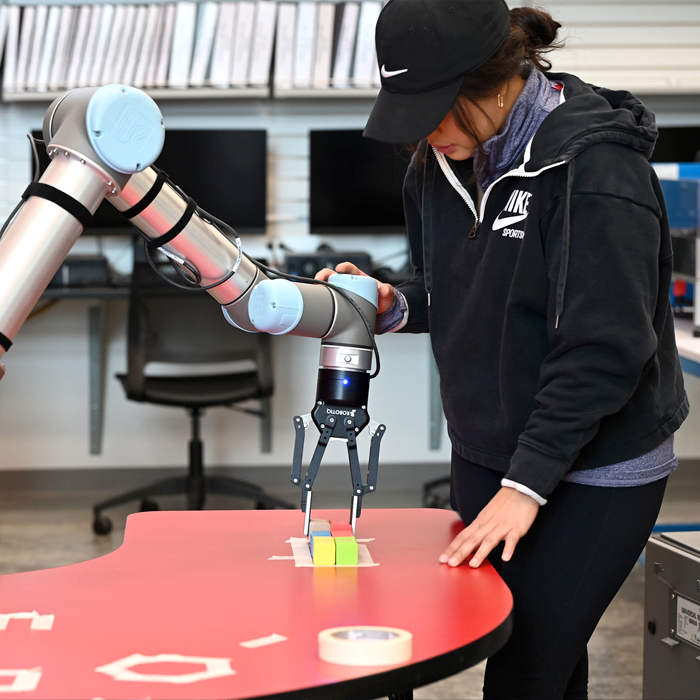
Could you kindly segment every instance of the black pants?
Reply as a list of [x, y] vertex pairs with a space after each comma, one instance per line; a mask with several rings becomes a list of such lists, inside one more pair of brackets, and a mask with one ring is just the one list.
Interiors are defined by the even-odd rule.
[[[561, 482], [541, 509], [531, 529], [519, 543], [510, 562], [501, 562], [501, 544], [489, 558], [514, 595], [514, 624], [512, 636], [503, 648], [487, 661], [483, 697], [488, 700], [584, 700], [587, 696], [588, 667], [586, 645], [598, 622], [641, 554], [653, 527], [661, 505], [667, 478], [649, 484], [635, 487], [606, 488]], [[451, 506], [458, 511], [465, 524], [469, 524], [499, 489], [502, 474], [469, 462], [452, 453]]]

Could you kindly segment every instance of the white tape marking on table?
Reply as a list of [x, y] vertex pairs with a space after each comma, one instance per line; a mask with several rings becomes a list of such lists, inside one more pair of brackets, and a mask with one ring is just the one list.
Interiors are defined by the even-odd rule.
[[287, 637], [274, 633], [268, 636], [251, 640], [240, 642], [240, 646], [251, 649], [285, 641], [287, 641]]
[[[287, 541], [291, 546], [296, 567], [315, 567], [313, 560], [311, 556], [307, 538], [290, 537]], [[351, 568], [372, 567], [379, 566], [373, 559], [366, 545], [360, 544], [358, 540], [358, 562], [357, 567], [350, 565], [330, 565], [324, 568]], [[274, 556], [269, 559], [281, 560], [285, 558], [280, 556]]]

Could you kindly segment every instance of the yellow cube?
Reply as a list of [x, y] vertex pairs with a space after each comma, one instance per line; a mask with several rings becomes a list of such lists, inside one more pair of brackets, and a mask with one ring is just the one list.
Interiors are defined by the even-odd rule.
[[329, 536], [314, 536], [313, 557], [313, 562], [315, 566], [331, 566], [335, 565], [335, 543], [333, 538]]

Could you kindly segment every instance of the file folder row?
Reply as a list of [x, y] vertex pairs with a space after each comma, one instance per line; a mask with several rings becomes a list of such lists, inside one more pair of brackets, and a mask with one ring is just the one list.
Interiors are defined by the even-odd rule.
[[255, 0], [194, 2], [188, 1], [145, 4], [0, 5], [0, 47], [4, 55], [3, 93], [45, 93], [117, 82], [145, 89], [167, 88], [178, 90], [193, 88], [273, 88], [278, 91], [374, 88], [380, 86], [374, 43], [374, 28], [383, 3], [378, 1], [344, 2]]

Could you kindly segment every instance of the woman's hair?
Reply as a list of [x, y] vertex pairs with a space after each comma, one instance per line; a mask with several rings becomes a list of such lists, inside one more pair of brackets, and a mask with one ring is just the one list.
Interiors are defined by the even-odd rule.
[[518, 75], [523, 73], [523, 66], [529, 62], [537, 69], [543, 71], [551, 69], [551, 64], [545, 56], [548, 52], [561, 47], [564, 43], [556, 41], [557, 31], [562, 26], [545, 11], [529, 7], [511, 8], [510, 15], [511, 26], [509, 34], [497, 53], [480, 68], [464, 77], [459, 93], [451, 109], [452, 114], [458, 127], [474, 141], [478, 150], [482, 145], [470, 121], [468, 113], [464, 106], [465, 101], [473, 105], [475, 100], [481, 100], [493, 96], [496, 90]]

